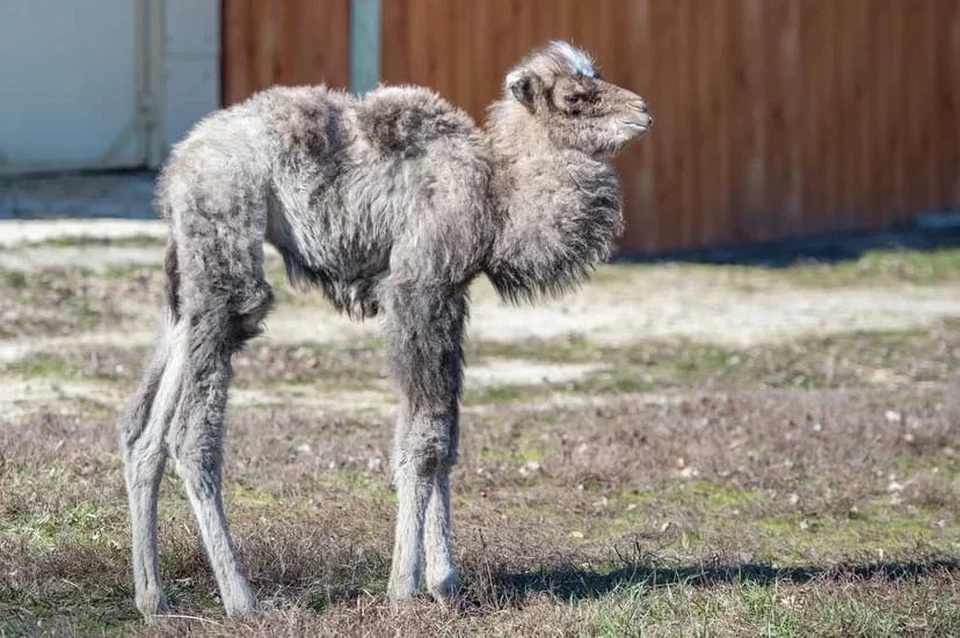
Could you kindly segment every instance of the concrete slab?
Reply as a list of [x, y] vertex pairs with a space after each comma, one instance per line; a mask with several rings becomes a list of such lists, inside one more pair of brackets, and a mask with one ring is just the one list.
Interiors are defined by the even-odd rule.
[[104, 239], [117, 240], [148, 237], [163, 239], [167, 232], [166, 223], [159, 220], [95, 219], [80, 220], [62, 219], [22, 220], [0, 219], [0, 248], [10, 249], [26, 245], [48, 242], [55, 239]]
[[0, 219], [113, 218], [148, 220], [157, 219], [152, 207], [156, 173], [149, 171], [117, 171], [90, 173], [69, 173], [50, 175], [0, 177]]

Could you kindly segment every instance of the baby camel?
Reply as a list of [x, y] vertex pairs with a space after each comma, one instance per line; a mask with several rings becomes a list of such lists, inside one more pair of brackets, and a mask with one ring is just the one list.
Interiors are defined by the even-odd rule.
[[204, 119], [173, 151], [160, 176], [156, 204], [172, 228], [165, 258], [166, 308], [141, 384], [122, 414], [120, 428], [132, 530], [132, 559], [137, 608], [147, 617], [166, 609], [158, 567], [157, 498], [165, 457], [172, 456], [193, 508], [226, 611], [231, 616], [253, 613], [259, 606], [235, 556], [222, 501], [222, 442], [232, 355], [260, 331], [275, 298], [263, 272], [263, 241], [277, 247], [292, 283], [319, 287], [339, 310], [357, 318], [383, 316], [389, 370], [402, 396], [391, 461], [399, 501], [388, 595], [395, 602], [405, 601], [424, 584], [434, 597], [454, 596], [459, 584], [450, 544], [450, 471], [457, 458], [467, 286], [483, 273], [509, 302], [532, 301], [573, 289], [608, 252], [622, 228], [621, 193], [610, 159], [653, 125], [642, 97], [601, 79], [586, 53], [564, 42], [553, 42], [528, 54], [507, 74], [502, 97], [491, 105], [484, 128], [430, 90], [417, 87], [382, 87], [361, 98], [322, 87], [272, 88]]

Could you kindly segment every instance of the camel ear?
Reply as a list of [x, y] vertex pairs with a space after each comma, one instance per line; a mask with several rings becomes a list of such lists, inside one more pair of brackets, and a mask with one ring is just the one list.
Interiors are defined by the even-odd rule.
[[534, 113], [536, 108], [535, 103], [535, 98], [540, 89], [540, 81], [538, 77], [534, 75], [515, 71], [508, 75], [506, 81], [506, 85], [514, 97], [532, 113]]

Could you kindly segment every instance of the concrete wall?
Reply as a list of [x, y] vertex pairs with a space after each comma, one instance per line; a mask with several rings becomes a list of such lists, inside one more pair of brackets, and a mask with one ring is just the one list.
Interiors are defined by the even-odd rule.
[[162, 109], [160, 114], [163, 125], [162, 142], [164, 155], [172, 144], [179, 140], [202, 116], [220, 107], [220, 0], [165, 0], [164, 20]]
[[77, 169], [157, 167], [173, 144], [204, 114], [219, 107], [220, 0], [85, 0], [79, 3], [62, 0], [5, 0], [0, 3], [0, 86], [4, 87], [0, 105], [0, 175]]

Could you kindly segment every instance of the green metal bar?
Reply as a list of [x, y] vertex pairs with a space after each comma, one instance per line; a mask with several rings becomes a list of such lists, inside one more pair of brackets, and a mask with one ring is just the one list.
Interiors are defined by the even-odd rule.
[[356, 94], [361, 95], [375, 88], [380, 81], [381, 15], [381, 0], [350, 0], [350, 90]]

